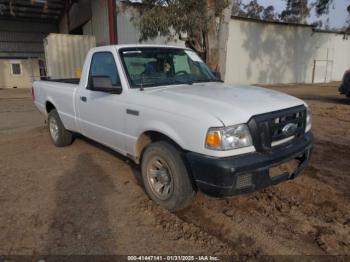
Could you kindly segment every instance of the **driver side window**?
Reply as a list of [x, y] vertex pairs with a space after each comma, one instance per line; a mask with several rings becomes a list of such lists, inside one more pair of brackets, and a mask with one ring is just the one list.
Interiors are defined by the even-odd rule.
[[109, 52], [98, 52], [93, 55], [91, 63], [89, 75], [89, 79], [90, 79], [95, 76], [107, 76], [111, 79], [113, 87], [114, 86], [120, 86], [121, 84], [116, 65], [113, 55]]

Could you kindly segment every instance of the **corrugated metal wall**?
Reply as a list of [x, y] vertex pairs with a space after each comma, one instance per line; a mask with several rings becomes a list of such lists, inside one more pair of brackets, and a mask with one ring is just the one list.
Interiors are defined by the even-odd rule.
[[227, 47], [226, 68], [225, 81], [229, 83], [256, 84], [255, 83], [269, 84], [278, 83], [311, 83], [313, 80], [318, 81], [340, 81], [345, 70], [350, 67], [350, 39], [346, 40], [341, 34], [317, 32], [313, 32], [311, 27], [286, 25], [231, 19], [229, 27], [229, 33]]
[[86, 54], [91, 48], [96, 46], [96, 41], [94, 36], [75, 35], [57, 34], [50, 34], [45, 40], [45, 53], [47, 68], [47, 75], [53, 79], [70, 78], [75, 78], [79, 77], [79, 73], [82, 69]]
[[96, 38], [96, 43], [98, 46], [103, 45], [108, 45], [109, 43], [109, 33], [108, 12], [108, 1], [106, 0], [96, 0], [91, 2], [92, 14], [92, 21], [91, 19], [93, 34]]
[[118, 42], [119, 44], [123, 44], [138, 43], [139, 41], [140, 34], [138, 30], [132, 22], [130, 21], [133, 16], [137, 14], [135, 9], [131, 7], [129, 7], [124, 3], [118, 3], [118, 7], [119, 11], [117, 14], [117, 30], [118, 36], [117, 34]]
[[55, 24], [45, 23], [40, 23], [27, 21], [5, 20], [0, 20], [0, 57], [12, 57], [17, 58], [21, 57], [25, 58], [30, 57], [44, 57], [43, 40], [48, 33], [53, 32], [57, 32], [57, 27]]
[[109, 43], [109, 35], [108, 12], [108, 4], [107, 0], [93, 0], [95, 1], [91, 1], [91, 8], [92, 16], [91, 20], [84, 25], [83, 29], [84, 35], [94, 35], [96, 39], [96, 44], [97, 46], [108, 45]]

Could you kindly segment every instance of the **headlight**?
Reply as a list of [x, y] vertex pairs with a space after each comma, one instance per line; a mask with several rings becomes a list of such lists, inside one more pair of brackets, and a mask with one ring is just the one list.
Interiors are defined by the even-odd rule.
[[312, 124], [312, 113], [309, 107], [307, 109], [306, 124], [305, 133], [311, 130]]
[[210, 128], [207, 134], [205, 146], [209, 149], [216, 150], [230, 150], [245, 147], [252, 146], [252, 139], [248, 128], [246, 124], [241, 124], [239, 125], [231, 126], [227, 127], [215, 128]]

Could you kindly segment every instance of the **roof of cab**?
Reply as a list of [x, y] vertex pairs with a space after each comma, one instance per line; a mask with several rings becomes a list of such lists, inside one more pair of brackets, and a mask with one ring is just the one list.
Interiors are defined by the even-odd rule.
[[163, 48], [169, 48], [184, 49], [188, 49], [187, 47], [175, 46], [170, 45], [144, 44], [123, 44], [121, 45], [109, 45], [92, 48], [92, 50], [99, 50], [103, 49], [104, 50], [110, 48], [115, 48], [118, 50], [124, 48], [142, 48], [146, 47]]

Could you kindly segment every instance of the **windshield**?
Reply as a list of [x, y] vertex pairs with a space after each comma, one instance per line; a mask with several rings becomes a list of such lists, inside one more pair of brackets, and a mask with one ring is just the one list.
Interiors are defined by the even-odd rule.
[[219, 81], [210, 70], [207, 66], [194, 51], [185, 49], [169, 48], [153, 48], [145, 47], [143, 48], [133, 48], [121, 49], [120, 53], [130, 84], [132, 88], [148, 87], [155, 86], [177, 84], [191, 84], [195, 82], [210, 82]]

